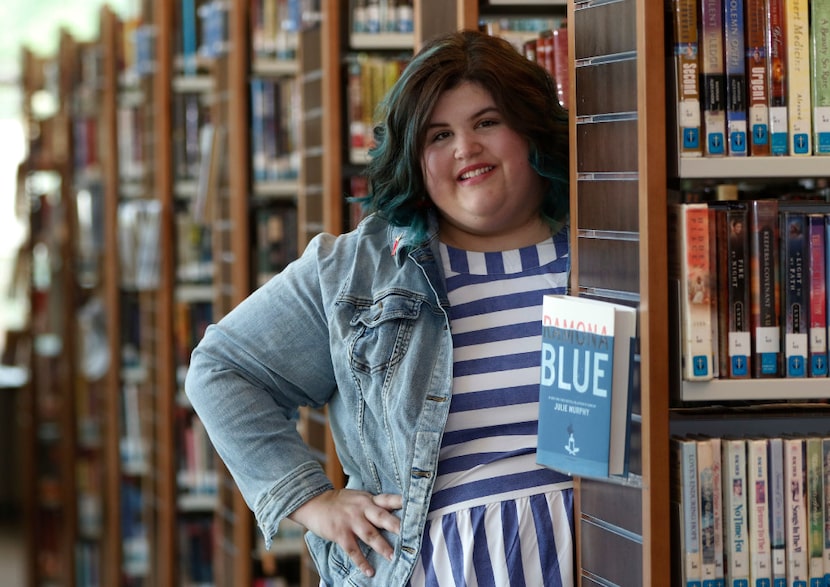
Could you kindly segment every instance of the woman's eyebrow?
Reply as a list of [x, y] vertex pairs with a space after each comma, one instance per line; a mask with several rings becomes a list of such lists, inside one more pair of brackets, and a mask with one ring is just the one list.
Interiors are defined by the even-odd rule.
[[[491, 112], [500, 112], [496, 106], [487, 106], [475, 112], [468, 117], [468, 120], [474, 119], [482, 116]], [[435, 122], [431, 122], [427, 125], [427, 129], [438, 127], [444, 127], [449, 126], [449, 123], [442, 122], [438, 121], [433, 121]]]

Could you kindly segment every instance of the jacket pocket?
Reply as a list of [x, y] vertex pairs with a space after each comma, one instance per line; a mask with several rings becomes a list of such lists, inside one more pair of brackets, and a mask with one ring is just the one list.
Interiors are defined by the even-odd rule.
[[354, 337], [350, 347], [350, 358], [353, 368], [357, 371], [369, 374], [377, 374], [395, 365], [406, 354], [414, 324], [420, 313], [422, 300], [398, 294], [388, 294], [368, 306], [357, 308], [350, 324], [354, 330]]

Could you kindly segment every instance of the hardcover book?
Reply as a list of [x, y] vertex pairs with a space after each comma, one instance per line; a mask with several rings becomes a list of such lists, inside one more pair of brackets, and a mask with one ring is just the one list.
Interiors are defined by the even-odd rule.
[[673, 20], [675, 83], [677, 105], [678, 149], [680, 156], [694, 157], [701, 156], [702, 152], [700, 139], [701, 131], [701, 121], [698, 42], [698, 17], [696, 0], [672, 0]]
[[779, 304], [780, 297], [779, 278], [779, 249], [778, 204], [776, 200], [752, 200], [749, 205], [751, 266], [750, 275], [752, 346], [752, 364], [754, 378], [777, 377], [779, 373], [780, 337]]
[[746, 43], [746, 71], [748, 90], [748, 101], [747, 108], [749, 152], [753, 156], [770, 156], [769, 125], [769, 90], [767, 40], [767, 13], [765, 0], [746, 0], [745, 9]]
[[813, 154], [818, 155], [830, 155], [830, 0], [810, 0], [811, 81], [812, 86], [813, 126]]
[[630, 392], [631, 350], [636, 332], [636, 311], [633, 307], [597, 300], [564, 295], [546, 295], [543, 300], [541, 364], [537, 460], [539, 464], [573, 475], [598, 478], [627, 475], [627, 458], [630, 427]]
[[808, 225], [809, 251], [807, 277], [809, 297], [809, 338], [808, 359], [809, 367], [808, 376], [813, 377], [826, 377], [828, 373], [827, 362], [827, 319], [826, 276], [826, 249], [825, 216], [821, 214], [809, 214], [807, 218]]
[[787, 81], [789, 140], [789, 154], [793, 156], [812, 156], [812, 124], [809, 36], [809, 0], [786, 0], [784, 21], [788, 45], [787, 58]]
[[770, 142], [772, 155], [787, 155], [789, 147], [789, 138], [787, 82], [787, 41], [784, 20], [784, 6], [785, 0], [767, 0], [767, 52], [769, 63], [768, 74], [769, 78], [770, 120]]
[[709, 156], [723, 156], [726, 152], [726, 104], [724, 52], [723, 5], [722, 0], [699, 0], [700, 16], [699, 23], [700, 37], [699, 41], [701, 78], [701, 107], [703, 115], [702, 122], [704, 141], [704, 155]]
[[809, 241], [807, 233], [806, 214], [793, 211], [781, 211], [780, 216], [781, 269], [782, 279], [782, 306], [781, 317], [783, 329], [784, 375], [788, 377], [805, 377], [807, 373], [808, 339], [809, 341], [807, 307], [809, 301], [806, 280], [806, 271], [809, 254]]
[[680, 293], [682, 377], [687, 380], [709, 380], [713, 378], [712, 360], [714, 349], [712, 338], [712, 316], [711, 307], [715, 293], [713, 283], [715, 275], [714, 268], [710, 267], [710, 240], [708, 207], [704, 202], [669, 205], [669, 216], [670, 278], [678, 280]]
[[726, 110], [727, 154], [731, 156], [744, 156], [748, 155], [747, 123], [746, 61], [744, 15], [744, 2], [723, 2], [724, 43], [725, 85]]
[[718, 347], [721, 357], [719, 370], [721, 378], [732, 378], [736, 379], [749, 378], [751, 374], [750, 357], [751, 353], [749, 266], [748, 212], [745, 203], [730, 203], [727, 207], [716, 207], [718, 296], [718, 333], [720, 340]]

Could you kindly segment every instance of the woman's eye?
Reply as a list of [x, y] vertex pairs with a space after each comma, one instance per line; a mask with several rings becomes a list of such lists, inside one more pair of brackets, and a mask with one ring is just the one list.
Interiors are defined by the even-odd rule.
[[449, 137], [451, 132], [447, 131], [442, 131], [433, 135], [433, 142], [437, 142], [445, 139]]
[[478, 126], [481, 127], [488, 127], [496, 125], [500, 122], [499, 121], [494, 119], [487, 119], [481, 121]]

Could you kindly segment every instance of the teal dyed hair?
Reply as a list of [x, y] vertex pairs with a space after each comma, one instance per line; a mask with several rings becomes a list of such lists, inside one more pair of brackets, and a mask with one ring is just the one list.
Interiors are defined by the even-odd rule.
[[407, 243], [419, 243], [426, 237], [431, 204], [426, 188], [422, 168], [422, 158], [426, 137], [426, 129], [437, 101], [443, 92], [466, 82], [477, 83], [489, 92], [509, 126], [528, 140], [531, 167], [549, 182], [540, 213], [555, 231], [565, 222], [568, 212], [568, 115], [558, 102], [555, 82], [544, 68], [524, 57], [508, 41], [476, 31], [460, 31], [432, 39], [411, 61], [376, 110], [375, 142], [366, 171], [369, 182], [369, 195], [359, 200], [367, 212], [377, 213], [394, 225], [408, 228]]

